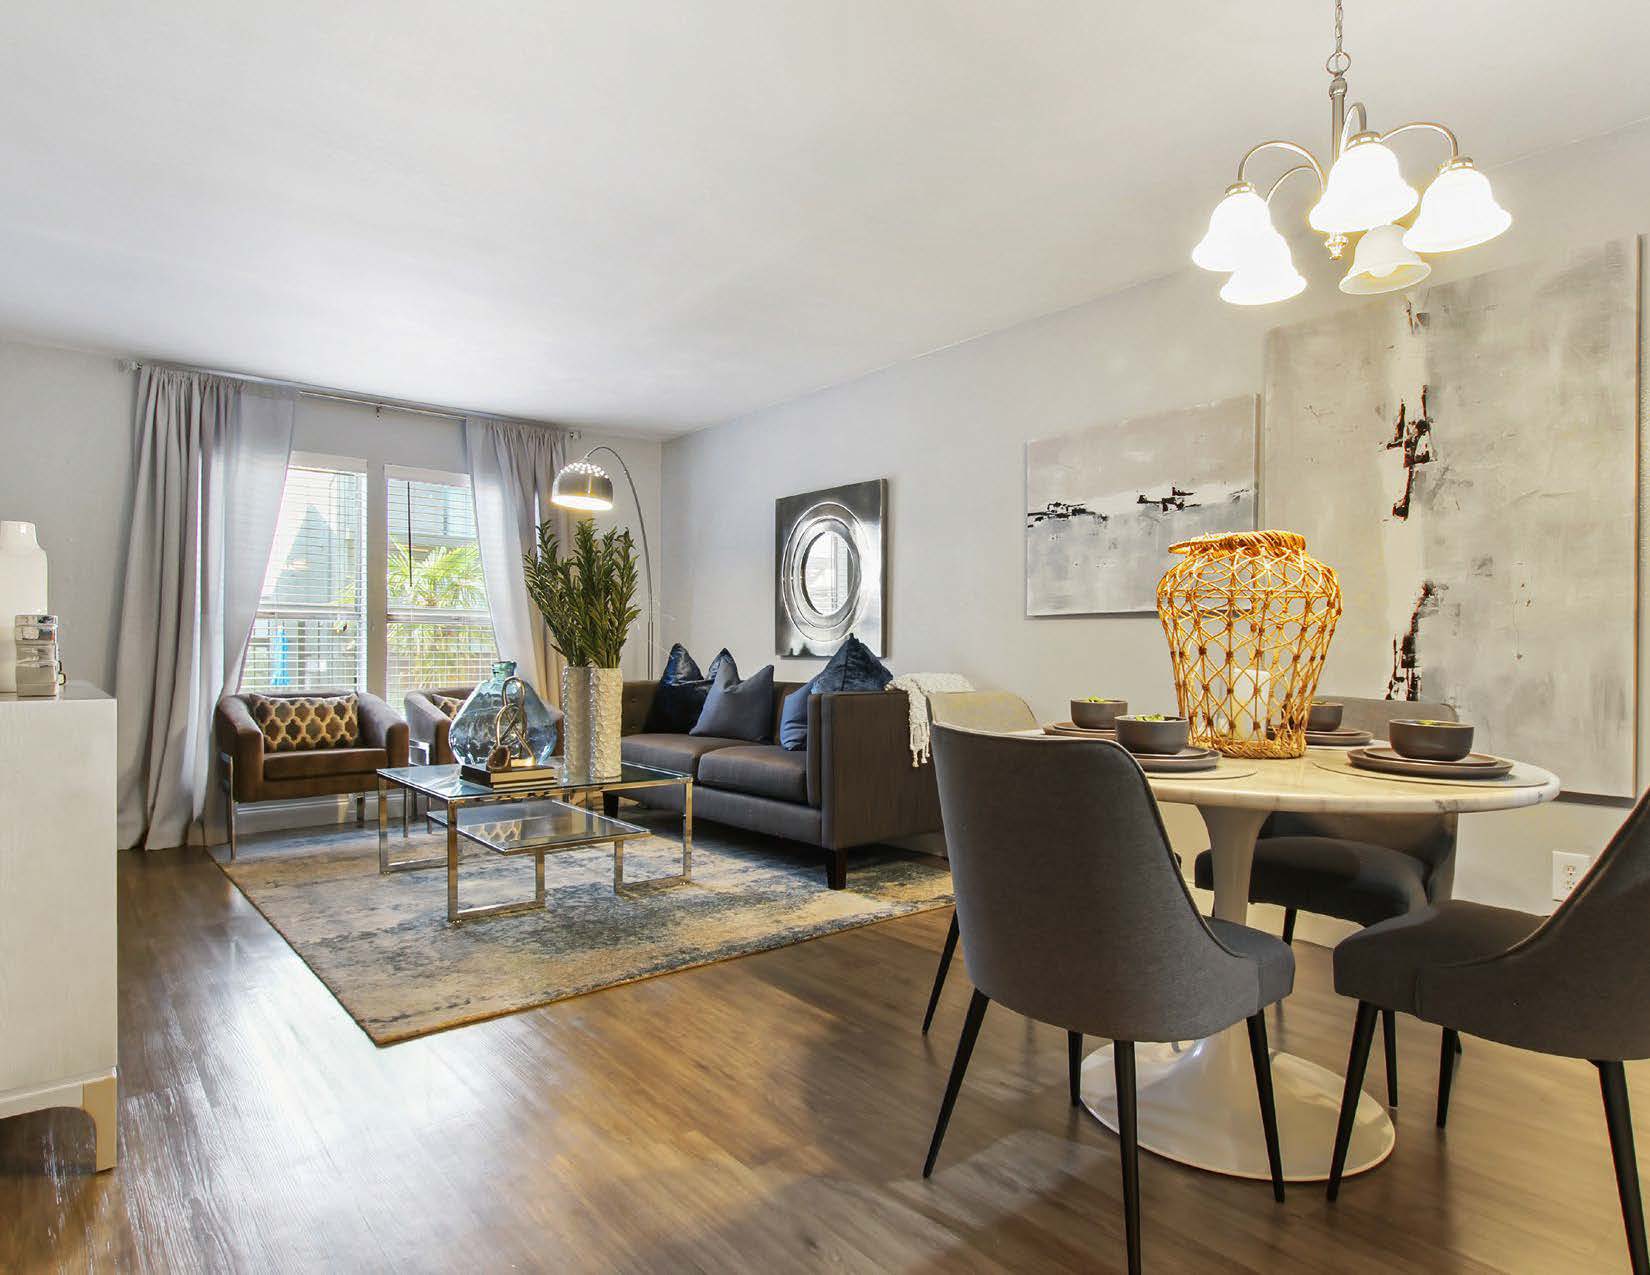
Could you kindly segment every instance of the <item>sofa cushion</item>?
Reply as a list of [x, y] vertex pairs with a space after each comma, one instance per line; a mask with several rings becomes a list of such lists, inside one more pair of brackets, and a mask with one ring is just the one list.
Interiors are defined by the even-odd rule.
[[300, 750], [354, 748], [360, 741], [359, 704], [356, 694], [271, 696], [248, 692], [245, 697], [250, 713], [264, 735], [266, 753]]
[[813, 692], [817, 694], [845, 691], [882, 691], [894, 676], [866, 645], [851, 634], [812, 682]]
[[725, 737], [760, 743], [770, 740], [774, 721], [773, 665], [769, 665], [740, 682], [731, 663], [719, 672], [701, 713], [690, 734], [697, 736]]
[[701, 757], [715, 750], [743, 744], [748, 741], [728, 738], [700, 737], [669, 733], [644, 733], [624, 737], [621, 741], [621, 756], [624, 761], [696, 776]]
[[713, 661], [708, 675], [703, 673], [683, 644], [675, 643], [672, 648], [644, 724], [644, 729], [650, 733], [684, 733], [690, 731], [697, 721], [716, 677], [724, 666], [738, 674], [733, 658], [725, 647]]
[[805, 755], [774, 744], [749, 744], [719, 749], [700, 757], [698, 780], [702, 783], [716, 788], [801, 803], [807, 802], [807, 760]]
[[386, 749], [354, 747], [342, 748], [294, 750], [266, 753], [262, 764], [265, 779], [276, 781], [312, 778], [340, 774], [370, 773], [389, 765]]
[[778, 729], [778, 743], [789, 751], [806, 751], [808, 744], [808, 702], [814, 682], [810, 681], [785, 696]]

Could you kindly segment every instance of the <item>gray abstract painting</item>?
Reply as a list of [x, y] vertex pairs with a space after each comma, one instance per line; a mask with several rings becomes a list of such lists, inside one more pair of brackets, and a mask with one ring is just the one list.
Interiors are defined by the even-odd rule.
[[1028, 616], [1155, 612], [1157, 583], [1175, 560], [1168, 549], [1178, 541], [1211, 532], [1254, 529], [1256, 512], [1256, 398], [1247, 396], [1100, 426], [1026, 444], [1026, 612]]
[[1625, 796], [1635, 793], [1636, 683], [1636, 242], [1620, 240], [1566, 258], [1523, 265], [1371, 302], [1268, 334], [1265, 362], [1265, 506], [1267, 523], [1305, 533], [1310, 551], [1340, 572], [1345, 607], [1321, 684], [1334, 693], [1449, 702], [1478, 728], [1475, 748], [1546, 765], [1573, 791]]

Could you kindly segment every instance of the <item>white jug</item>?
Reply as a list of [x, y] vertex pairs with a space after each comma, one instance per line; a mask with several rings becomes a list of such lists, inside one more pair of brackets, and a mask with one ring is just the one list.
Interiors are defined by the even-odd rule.
[[0, 693], [14, 693], [16, 689], [14, 622], [17, 614], [47, 612], [47, 556], [38, 543], [35, 524], [29, 522], [0, 520]]

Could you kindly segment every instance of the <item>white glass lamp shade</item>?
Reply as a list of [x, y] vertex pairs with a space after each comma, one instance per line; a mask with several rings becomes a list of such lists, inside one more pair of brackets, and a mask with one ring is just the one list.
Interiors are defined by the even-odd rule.
[[1503, 233], [1512, 223], [1511, 215], [1495, 201], [1488, 179], [1473, 166], [1471, 159], [1459, 159], [1446, 164], [1426, 191], [1414, 223], [1403, 237], [1404, 245], [1412, 251], [1432, 253], [1460, 250], [1481, 244]]
[[1228, 279], [1219, 294], [1222, 300], [1238, 305], [1263, 305], [1290, 299], [1305, 289], [1306, 281], [1294, 267], [1287, 243], [1281, 235], [1274, 230], [1270, 239], [1264, 241]]
[[1309, 224], [1324, 234], [1361, 232], [1399, 219], [1415, 207], [1419, 194], [1403, 180], [1395, 154], [1371, 132], [1354, 136], [1330, 170], [1323, 195], [1309, 213]]
[[1213, 212], [1205, 235], [1192, 251], [1192, 261], [1203, 269], [1226, 273], [1239, 269], [1253, 256], [1258, 246], [1277, 233], [1271, 220], [1267, 204], [1247, 182], [1241, 182], [1231, 186]]
[[588, 461], [582, 460], [567, 464], [559, 471], [554, 479], [551, 496], [552, 503], [561, 507], [584, 511], [610, 511], [614, 505], [612, 480], [604, 469]]
[[1351, 267], [1338, 286], [1342, 292], [1355, 295], [1367, 295], [1400, 290], [1418, 284], [1430, 274], [1431, 266], [1406, 247], [1403, 228], [1390, 224], [1368, 230], [1359, 240]]

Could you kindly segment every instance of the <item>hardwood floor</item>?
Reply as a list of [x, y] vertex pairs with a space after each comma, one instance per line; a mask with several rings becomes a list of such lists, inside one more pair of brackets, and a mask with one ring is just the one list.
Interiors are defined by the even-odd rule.
[[[380, 1050], [373, 1046], [287, 946], [199, 851], [120, 856], [121, 1088], [119, 1168], [94, 1176], [90, 1122], [62, 1110], [0, 1121], [0, 1271], [875, 1270], [1108, 1270], [1122, 1267], [1122, 1218], [1116, 1139], [1067, 1102], [1064, 1033], [999, 1012], [988, 1016], [933, 1180], [919, 1174], [970, 987], [959, 962], [927, 1039], [917, 1030], [950, 913], [943, 910], [602, 993]], [[1468, 1040], [1446, 1136], [1432, 1128], [1438, 1030], [1400, 1018], [1399, 1147], [1384, 1167], [1348, 1182], [1336, 1207], [1305, 1186], [1274, 1206], [1265, 1184], [1229, 1181], [1142, 1156], [1145, 1264], [1156, 1271], [1627, 1270], [1627, 1260], [1594, 1068]], [[1270, 1025], [1273, 1044], [1340, 1069], [1349, 1039], [1353, 1008], [1330, 992], [1327, 952], [1301, 944], [1297, 991]], [[1630, 1068], [1641, 1112], [1650, 1113], [1650, 1072]], [[1385, 1076], [1377, 1055], [1366, 1086], [1384, 1094]]]

